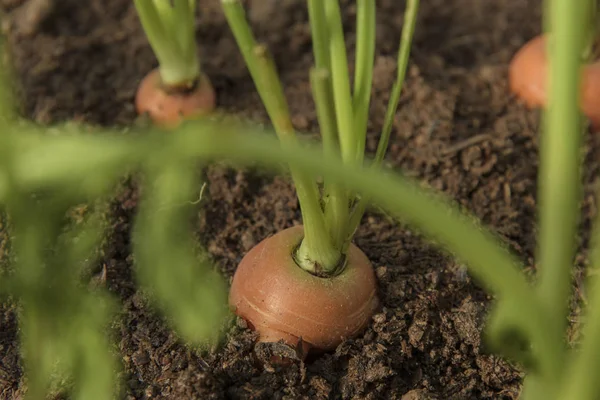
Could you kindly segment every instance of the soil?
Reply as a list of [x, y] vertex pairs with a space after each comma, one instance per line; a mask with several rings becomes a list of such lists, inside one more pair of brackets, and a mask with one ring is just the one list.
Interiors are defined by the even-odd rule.
[[[252, 353], [254, 335], [240, 322], [229, 331], [223, 346], [203, 355], [183, 346], [155, 312], [147, 307], [132, 278], [128, 236], [137, 201], [137, 185], [128, 179], [112, 202], [112, 230], [98, 270], [105, 268], [106, 286], [121, 303], [123, 312], [116, 337], [124, 368], [124, 399], [516, 399], [523, 376], [518, 369], [487, 352], [481, 336], [490, 297], [471, 280], [461, 264], [410, 229], [374, 209], [366, 215], [354, 241], [368, 255], [376, 270], [383, 307], [364, 334], [309, 362], [275, 369], [263, 366]], [[540, 1], [423, 0], [411, 60], [387, 160], [390, 165], [449, 195], [499, 233], [521, 258], [528, 271], [534, 271], [538, 112], [527, 110], [509, 95], [506, 79], [508, 62], [517, 49], [541, 30]], [[156, 64], [130, 0], [1, 0], [15, 68], [22, 90], [22, 113], [26, 117], [44, 124], [73, 119], [101, 125], [130, 125], [136, 118], [133, 101], [137, 84]], [[208, 190], [203, 209], [198, 214], [197, 233], [223, 273], [230, 277], [244, 253], [265, 237], [301, 221], [294, 189], [286, 178], [215, 165], [207, 168]], [[308, 132], [318, 131], [307, 75], [312, 58], [305, 2], [298, 0], [253, 0], [250, 15], [257, 36], [269, 46], [280, 69], [296, 128]], [[198, 36], [205, 71], [212, 79], [221, 109], [267, 123], [266, 116], [216, 0], [201, 0]], [[381, 126], [394, 74], [396, 51], [402, 24], [404, 1], [378, 0], [377, 51], [369, 141], [371, 151]], [[19, 399], [24, 387], [17, 342], [17, 324], [13, 305], [6, 303], [0, 307], [0, 399]], [[586, 193], [578, 264], [585, 265], [589, 220], [596, 213], [592, 193], [598, 171], [598, 140], [590, 135], [587, 146]], [[353, 47], [354, 2], [342, 1], [349, 46]], [[574, 274], [581, 278], [581, 267]]]

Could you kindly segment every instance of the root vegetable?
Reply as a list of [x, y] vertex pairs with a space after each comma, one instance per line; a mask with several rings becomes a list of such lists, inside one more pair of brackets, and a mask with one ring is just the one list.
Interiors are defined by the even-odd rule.
[[142, 115], [148, 115], [156, 125], [174, 129], [183, 120], [202, 116], [214, 110], [216, 101], [214, 90], [207, 76], [203, 73], [196, 46], [196, 0], [133, 0], [144, 32], [159, 64], [158, 68], [147, 74], [138, 87], [135, 102], [137, 112]]
[[280, 232], [260, 242], [241, 261], [235, 274], [230, 293], [230, 305], [234, 312], [247, 321], [259, 333], [261, 342], [277, 342], [281, 340], [293, 347], [299, 346], [304, 357], [309, 351], [318, 352], [335, 349], [342, 341], [358, 334], [366, 328], [379, 303], [376, 291], [376, 280], [371, 264], [365, 254], [353, 244], [349, 247], [346, 266], [339, 275], [325, 278], [318, 277], [299, 267], [292, 256], [299, 245], [304, 235], [302, 226], [297, 226]]
[[[234, 276], [230, 294], [230, 307], [257, 331], [262, 342], [283, 342], [295, 348], [303, 358], [309, 353], [332, 350], [344, 340], [360, 333], [368, 324], [379, 303], [376, 293], [376, 281], [371, 264], [362, 251], [352, 244], [352, 239], [371, 199], [327, 179], [321, 188], [314, 176], [296, 168], [290, 168], [290, 174], [296, 188], [303, 225], [283, 231], [261, 242], [243, 258]], [[355, 166], [364, 164], [376, 40], [376, 8], [374, 0], [358, 1], [356, 7], [356, 56], [354, 80], [350, 78], [341, 6], [337, 1], [307, 0], [315, 64], [309, 73], [317, 117], [323, 139], [323, 151], [326, 157], [341, 160], [345, 165]], [[284, 90], [272, 57], [266, 47], [258, 43], [245, 16], [246, 12], [241, 0], [222, 0], [224, 12], [259, 94], [282, 145], [297, 143], [298, 138], [294, 129]], [[399, 48], [396, 74], [372, 168], [381, 167], [388, 144], [407, 68], [411, 44], [416, 23], [419, 0], [408, 0]]]
[[203, 73], [193, 87], [170, 87], [163, 84], [158, 69], [154, 69], [143, 79], [138, 88], [135, 101], [136, 110], [140, 115], [147, 114], [155, 124], [165, 127], [175, 127], [183, 120], [205, 115], [213, 111], [216, 105], [216, 98], [214, 90], [208, 78]]
[[[517, 52], [510, 63], [509, 72], [509, 78], [510, 90], [522, 100], [529, 108], [547, 107], [547, 90], [546, 86], [547, 80], [548, 61], [546, 51], [547, 40], [545, 35], [539, 35], [528, 42]], [[600, 129], [600, 60], [583, 66], [581, 70], [581, 95], [580, 106], [581, 110], [588, 118], [594, 129]]]

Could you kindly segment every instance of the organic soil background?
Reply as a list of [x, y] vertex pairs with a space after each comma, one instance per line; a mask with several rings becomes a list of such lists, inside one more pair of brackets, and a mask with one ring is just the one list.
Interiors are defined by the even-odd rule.
[[[232, 329], [222, 347], [203, 357], [183, 346], [139, 294], [132, 275], [128, 236], [138, 197], [135, 185], [128, 180], [112, 204], [110, 240], [98, 266], [106, 266], [107, 288], [122, 301], [123, 313], [116, 337], [124, 369], [124, 399], [193, 399], [514, 399], [519, 393], [521, 374], [507, 363], [487, 353], [480, 336], [490, 298], [468, 277], [460, 264], [404, 226], [377, 212], [367, 214], [354, 242], [369, 256], [377, 272], [383, 308], [363, 335], [308, 363], [275, 370], [264, 365], [252, 354], [252, 334], [240, 324]], [[526, 110], [509, 95], [506, 82], [508, 61], [518, 48], [541, 30], [540, 0], [428, 0], [422, 2], [408, 74], [388, 157], [389, 164], [444, 192], [501, 234], [530, 270], [534, 267], [538, 113]], [[156, 64], [130, 0], [2, 0], [13, 61], [23, 92], [23, 115], [41, 123], [73, 119], [101, 125], [129, 125], [136, 119], [132, 103], [138, 81]], [[198, 219], [198, 235], [224, 273], [231, 276], [243, 254], [265, 237], [301, 221], [293, 187], [285, 177], [270, 177], [247, 170], [210, 166], [208, 195]], [[250, 15], [258, 38], [268, 44], [280, 69], [297, 129], [316, 133], [315, 114], [308, 83], [308, 69], [313, 59], [304, 0], [253, 0]], [[206, 71], [213, 80], [222, 109], [266, 122], [267, 118], [216, 0], [201, 0], [198, 37]], [[395, 72], [395, 58], [403, 19], [404, 1], [378, 0], [377, 51], [369, 143], [372, 150], [380, 128]], [[20, 399], [24, 385], [16, 341], [17, 325], [13, 305], [0, 305], [0, 399]], [[598, 140], [590, 136], [587, 147], [586, 182], [581, 248], [585, 248], [590, 218], [596, 213], [592, 193], [598, 170]], [[353, 46], [354, 2], [343, 1], [349, 46]], [[585, 265], [585, 250], [580, 251], [579, 264]], [[581, 267], [574, 274], [581, 281]]]

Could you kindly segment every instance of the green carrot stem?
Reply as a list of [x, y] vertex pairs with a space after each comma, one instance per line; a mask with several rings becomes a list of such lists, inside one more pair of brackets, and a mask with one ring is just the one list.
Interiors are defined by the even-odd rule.
[[553, 341], [558, 344], [556, 350], [559, 359], [545, 366], [545, 371], [529, 374], [524, 385], [525, 400], [545, 399], [549, 393], [554, 393], [562, 374], [566, 349], [564, 334], [567, 327], [568, 305], [571, 289], [571, 270], [575, 257], [579, 206], [582, 195], [581, 173], [583, 134], [579, 107], [581, 76], [580, 71], [582, 50], [584, 46], [586, 25], [581, 23], [585, 18], [586, 8], [561, 0], [551, 0], [547, 5], [549, 14], [545, 17], [551, 28], [552, 45], [548, 47], [550, 63], [548, 81], [549, 93], [548, 106], [543, 119], [543, 133], [540, 139], [539, 194], [539, 223], [540, 229], [537, 259], [540, 268], [536, 292], [545, 311], [549, 316], [550, 326], [538, 327], [553, 337]]
[[[308, 0], [308, 7], [316, 69], [311, 72], [311, 84], [323, 141], [324, 153], [331, 157], [340, 157], [339, 145], [338, 124], [336, 119], [335, 102], [333, 94], [332, 72], [331, 68], [332, 64], [330, 46], [330, 29], [327, 24], [325, 4], [322, 0]], [[326, 180], [324, 181], [325, 213], [326, 223], [330, 235], [336, 248], [341, 248], [347, 229], [349, 197], [345, 190], [337, 185]]]
[[[400, 42], [397, 63], [397, 72], [396, 79], [393, 85], [390, 100], [387, 107], [381, 136], [379, 140], [375, 158], [374, 167], [379, 167], [383, 161], [386, 153], [393, 126], [394, 119], [399, 103], [402, 88], [404, 84], [412, 42], [416, 25], [417, 15], [419, 7], [419, 0], [408, 0], [405, 13], [403, 27]], [[351, 213], [351, 217], [349, 225], [348, 236], [344, 245], [343, 251], [346, 249], [365, 212], [369, 198], [367, 197], [359, 197]]]
[[323, 0], [308, 0], [308, 11], [311, 30], [313, 52], [315, 60], [315, 65], [317, 69], [322, 69], [327, 71], [331, 71], [331, 64], [329, 44], [330, 35], [325, 13], [324, 2]]
[[[193, 11], [188, 10], [189, 4], [185, 5], [181, 2], [186, 0], [173, 0], [178, 8], [176, 12], [167, 0], [133, 0], [144, 31], [152, 49], [159, 63], [159, 69], [161, 80], [165, 85], [176, 86], [184, 85], [197, 79], [201, 72], [199, 62], [196, 53], [195, 44], [189, 43], [194, 41], [194, 18], [189, 14]], [[185, 35], [188, 39], [182, 39]]]
[[[332, 101], [329, 83], [329, 73], [325, 70], [317, 70], [313, 69], [310, 74], [311, 78], [311, 85], [323, 141], [324, 154], [329, 158], [339, 159], [340, 157], [337, 140], [335, 116], [331, 107]], [[349, 214], [348, 205], [348, 197], [346, 191], [338, 185], [325, 179], [325, 218], [329, 234], [333, 241], [333, 245], [337, 248], [341, 248], [346, 235]]]
[[174, 22], [172, 26], [173, 36], [177, 40], [183, 59], [193, 68], [198, 71], [196, 75], [200, 75], [201, 69], [196, 49], [195, 26], [196, 0], [171, 0], [173, 3], [173, 11], [172, 11]]
[[585, 28], [580, 22], [585, 16], [583, 7], [577, 7], [561, 0], [552, 0], [551, 5], [552, 47], [550, 52], [549, 97], [548, 109], [544, 114], [544, 130], [540, 140], [539, 194], [540, 210], [540, 233], [538, 261], [540, 265], [539, 278], [539, 294], [548, 311], [555, 316], [558, 328], [566, 328], [567, 301], [571, 285], [571, 267], [576, 249], [574, 240], [576, 236], [579, 210], [578, 205], [582, 195], [581, 172], [581, 147], [583, 142], [582, 119], [578, 108], [579, 100], [581, 53], [584, 44]]
[[[275, 130], [283, 146], [297, 143], [297, 139], [292, 125], [287, 103], [274, 64], [265, 47], [257, 45], [246, 19], [244, 10], [239, 0], [222, 0], [224, 11], [256, 86], [260, 96], [266, 108]], [[333, 244], [326, 225], [324, 215], [321, 208], [319, 191], [315, 181], [313, 181], [299, 170], [291, 168], [292, 179], [295, 184], [300, 205], [304, 227], [304, 237], [295, 257], [299, 265], [308, 271], [315, 273], [327, 273], [336, 269], [340, 263], [341, 253]]]
[[373, 73], [375, 53], [376, 25], [376, 12], [374, 0], [357, 0], [357, 37], [354, 85], [354, 91], [353, 106], [355, 123], [354, 121], [356, 140], [356, 158], [358, 162], [362, 162], [364, 158], [370, 103]]
[[355, 162], [357, 144], [355, 127], [349, 76], [347, 54], [345, 44], [340, 7], [338, 1], [325, 1], [325, 13], [327, 24], [329, 28], [331, 75], [334, 101], [342, 159], [346, 162]]
[[597, 378], [597, 372], [600, 368], [600, 330], [600, 283], [599, 279], [600, 265], [600, 218], [596, 218], [591, 243], [592, 252], [590, 270], [590, 276], [587, 280], [586, 290], [590, 295], [583, 318], [586, 322], [581, 331], [582, 340], [580, 345], [576, 351], [572, 351], [565, 366], [562, 381], [562, 386], [558, 393], [557, 400], [579, 399], [584, 400], [595, 400], [600, 390], [600, 382]]

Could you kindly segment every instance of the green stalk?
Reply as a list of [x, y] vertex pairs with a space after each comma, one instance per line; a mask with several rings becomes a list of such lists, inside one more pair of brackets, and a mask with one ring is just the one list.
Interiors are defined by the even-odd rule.
[[313, 68], [310, 72], [310, 77], [311, 87], [316, 108], [322, 139], [324, 154], [329, 157], [339, 157], [339, 151], [337, 133], [337, 126], [333, 109], [329, 106], [332, 104], [330, 86], [330, 75], [328, 71], [324, 69]]
[[544, 115], [546, 129], [540, 140], [540, 168], [539, 172], [540, 190], [540, 239], [538, 260], [540, 264], [538, 292], [543, 302], [556, 319], [558, 331], [563, 332], [566, 327], [567, 305], [571, 283], [571, 268], [574, 258], [579, 208], [578, 207], [582, 194], [581, 175], [581, 148], [583, 140], [581, 117], [579, 110], [580, 64], [580, 54], [583, 47], [585, 26], [580, 22], [585, 18], [584, 7], [576, 7], [562, 0], [551, 0], [551, 19], [553, 48], [550, 53], [549, 100], [548, 108]]
[[[161, 21], [162, 26], [165, 28], [166, 35], [170, 36], [169, 28], [175, 25], [175, 14], [171, 11], [173, 11], [174, 5], [175, 0], [173, 0], [173, 4], [171, 4], [171, 0], [151, 0], [146, 2], [152, 2]], [[179, 46], [178, 41], [174, 45]], [[169, 37], [170, 41], [173, 38]]]
[[587, 23], [585, 35], [585, 42], [582, 57], [583, 62], [591, 61], [591, 58], [593, 54], [593, 49], [594, 43], [597, 37], [598, 31], [598, 23], [600, 22], [598, 17], [597, 0], [587, 0], [587, 17], [586, 19]]
[[[312, 69], [310, 75], [313, 94], [323, 141], [323, 147], [324, 153], [328, 158], [335, 159], [340, 159], [336, 130], [336, 121], [332, 106], [329, 75], [326, 70], [318, 70]], [[336, 248], [341, 249], [345, 236], [349, 213], [348, 206], [348, 197], [345, 190], [336, 183], [325, 180], [325, 219], [329, 234]]]
[[[376, 202], [399, 218], [422, 231], [445, 246], [464, 262], [479, 281], [494, 294], [512, 298], [524, 306], [519, 312], [534, 311], [539, 314], [538, 300], [521, 271], [520, 263], [498, 243], [497, 236], [475, 222], [473, 217], [462, 212], [443, 196], [422, 188], [419, 183], [394, 172], [346, 164], [323, 157], [321, 149], [299, 144], [282, 147], [278, 139], [266, 134], [262, 128], [253, 128], [237, 123], [210, 122], [205, 120], [188, 122], [167, 138], [160, 129], [143, 130], [144, 135], [123, 135], [110, 130], [100, 130], [94, 135], [47, 136], [26, 132], [17, 134], [9, 133], [13, 149], [28, 149], [17, 153], [14, 178], [22, 191], [34, 191], [64, 182], [74, 182], [83, 179], [93, 170], [126, 169], [132, 163], [158, 163], [158, 159], [195, 157], [203, 161], [225, 159], [248, 163], [260, 162], [263, 166], [281, 169], [283, 164], [288, 164], [310, 176], [322, 175], [354, 191], [365, 193]], [[97, 152], [97, 148], [114, 150], [108, 151]]]
[[[330, 59], [332, 96], [329, 96], [334, 107], [337, 126], [337, 132], [342, 160], [346, 163], [356, 163], [356, 152], [359, 147], [357, 140], [357, 133], [353, 108], [346, 48], [343, 30], [340, 7], [337, 0], [324, 2], [324, 12], [326, 24], [329, 30], [329, 51]], [[330, 230], [335, 244], [344, 254], [343, 243], [347, 235], [349, 219], [350, 195], [347, 191], [341, 189], [338, 185], [332, 184], [328, 189], [329, 200], [325, 211]]]
[[[546, 329], [550, 315], [544, 311], [537, 295], [530, 287], [522, 273], [518, 263], [497, 241], [497, 237], [475, 223], [473, 217], [462, 212], [442, 196], [421, 188], [418, 183], [391, 172], [342, 163], [323, 157], [321, 149], [313, 150], [297, 144], [282, 147], [280, 142], [270, 135], [256, 134], [257, 129], [247, 131], [239, 124], [228, 125], [194, 121], [181, 126], [178, 132], [167, 139], [161, 130], [151, 130], [150, 135], [146, 132], [142, 141], [109, 132], [101, 135], [69, 136], [52, 137], [40, 135], [9, 134], [13, 149], [28, 149], [18, 153], [19, 168], [15, 168], [13, 177], [23, 191], [36, 191], [52, 182], [62, 185], [88, 177], [88, 171], [108, 171], [139, 159], [140, 164], [167, 165], [170, 159], [198, 158], [205, 162], [215, 159], [225, 159], [254, 164], [259, 159], [261, 165], [277, 168], [286, 163], [310, 176], [322, 175], [352, 191], [364, 193], [395, 216], [419, 229], [452, 252], [467, 265], [471, 274], [502, 302], [510, 300], [509, 308], [504, 307], [512, 316], [511, 320], [533, 340], [532, 344], [545, 369], [560, 362], [555, 353], [562, 339], [555, 342], [555, 337]], [[118, 150], [118, 157], [96, 150], [110, 145]], [[95, 158], [81, 157], [82, 154], [97, 154]], [[53, 147], [55, 151], [48, 151], [48, 146]], [[221, 135], [213, 135], [216, 129]]]
[[[332, 84], [331, 57], [329, 45], [330, 39], [329, 27], [327, 25], [324, 3], [322, 0], [308, 0], [308, 8], [315, 62], [315, 69], [311, 71], [310, 79], [320, 128], [323, 140], [324, 153], [330, 157], [339, 157], [339, 152], [338, 128], [336, 118]], [[346, 192], [337, 185], [326, 180], [324, 184], [325, 211], [326, 226], [336, 248], [341, 248], [347, 227], [349, 214], [348, 205], [349, 200]]]
[[[189, 4], [185, 5], [188, 0], [174, 0], [177, 11], [170, 5], [169, 0], [133, 0], [135, 5], [140, 21], [153, 51], [159, 63], [159, 71], [162, 82], [168, 86], [186, 86], [197, 79], [200, 74], [199, 61], [196, 54], [195, 44], [188, 43], [194, 40], [194, 20], [192, 16], [193, 12]], [[182, 39], [183, 35], [188, 35], [188, 39]]]
[[528, 399], [544, 399], [560, 379], [566, 351], [563, 338], [567, 326], [568, 304], [571, 288], [571, 269], [575, 256], [579, 205], [582, 196], [581, 171], [581, 148], [583, 140], [582, 121], [579, 109], [581, 56], [584, 44], [586, 25], [580, 22], [586, 18], [586, 7], [577, 6], [568, 1], [560, 0], [551, 0], [549, 4], [552, 45], [549, 49], [550, 73], [548, 83], [549, 91], [548, 108], [544, 115], [544, 132], [540, 140], [539, 194], [540, 212], [539, 219], [540, 229], [538, 259], [540, 267], [537, 293], [546, 313], [551, 316], [551, 326], [539, 327], [554, 337], [556, 343], [563, 343], [558, 351], [561, 357], [546, 376], [531, 375], [526, 381], [525, 390]]
[[388, 146], [393, 126], [395, 116], [398, 106], [402, 89], [404, 85], [414, 33], [415, 30], [420, 0], [408, 0], [405, 13], [397, 60], [397, 72], [396, 79], [393, 85], [390, 99], [386, 111], [383, 128], [376, 152], [375, 159], [375, 165], [379, 166], [383, 162]]
[[[54, 136], [9, 133], [13, 149], [29, 149], [25, 152], [16, 152], [20, 167], [15, 169], [15, 180], [23, 191], [30, 192], [46, 187], [49, 181], [59, 184], [78, 180], [76, 176], [85, 178], [90, 170], [105, 170], [138, 160], [141, 164], [166, 165], [168, 160], [195, 157], [205, 162], [215, 159], [225, 159], [252, 164], [259, 160], [262, 166], [281, 168], [285, 163], [311, 176], [321, 175], [351, 190], [366, 194], [393, 215], [421, 231], [449, 250], [467, 265], [471, 274], [502, 302], [508, 299], [517, 307], [509, 307], [521, 326], [533, 336], [538, 335], [534, 345], [548, 366], [558, 361], [554, 356], [552, 336], [546, 328], [548, 313], [544, 312], [538, 298], [523, 275], [518, 261], [499, 244], [496, 236], [475, 222], [473, 217], [462, 212], [443, 196], [422, 188], [418, 183], [393, 172], [347, 164], [323, 157], [321, 149], [309, 149], [298, 144], [282, 147], [279, 141], [270, 135], [257, 134], [258, 128], [247, 130], [239, 124], [226, 125], [208, 121], [192, 121], [181, 126], [177, 133], [166, 138], [161, 130], [153, 129], [140, 139], [126, 138], [109, 130], [100, 135]], [[118, 149], [120, 156], [116, 158], [98, 150], [108, 144]], [[96, 158], [81, 157], [82, 150], [87, 154], [98, 153]], [[47, 151], [49, 145], [60, 151]], [[32, 170], [29, 165], [38, 166]], [[221, 134], [214, 135], [215, 130]]]
[[184, 60], [189, 65], [191, 70], [196, 71], [195, 79], [200, 75], [201, 69], [198, 55], [196, 49], [195, 26], [196, 4], [196, 0], [169, 0], [173, 2], [173, 7], [174, 23], [172, 27], [173, 31], [173, 35], [179, 45]]
[[581, 316], [587, 321], [582, 331], [582, 342], [578, 349], [572, 353], [563, 376], [561, 389], [556, 399], [563, 400], [577, 399], [582, 400], [593, 400], [597, 398], [600, 391], [600, 381], [597, 377], [597, 372], [600, 368], [600, 323], [600, 284], [597, 272], [600, 271], [600, 218], [596, 218], [594, 231], [592, 238], [591, 248], [593, 249], [590, 269], [595, 272], [588, 280], [588, 290], [590, 294], [590, 300], [586, 308], [585, 316]]
[[354, 91], [353, 106], [355, 122], [354, 122], [357, 144], [356, 159], [362, 163], [364, 156], [368, 123], [371, 93], [375, 53], [376, 27], [376, 12], [374, 0], [357, 0], [357, 37], [354, 85]]
[[[193, 140], [199, 138], [197, 129], [190, 130], [187, 141], [183, 136], [179, 137], [179, 152], [193, 152], [204, 160], [225, 158], [251, 164], [260, 159], [263, 166], [274, 166], [285, 163], [313, 175], [318, 175], [339, 183], [348, 189], [366, 194], [394, 216], [419, 229], [430, 238], [436, 240], [467, 265], [471, 274], [501, 301], [510, 301], [509, 307], [503, 310], [513, 312], [509, 328], [522, 332], [531, 342], [534, 354], [542, 372], [560, 363], [556, 348], [563, 342], [546, 329], [540, 329], [547, 326], [550, 316], [545, 312], [537, 296], [523, 275], [519, 264], [497, 241], [496, 236], [477, 224], [472, 216], [463, 213], [449, 202], [433, 192], [421, 189], [417, 182], [413, 182], [397, 174], [372, 168], [363, 168], [322, 158], [320, 149], [311, 151], [300, 146], [279, 149], [275, 141], [262, 135], [253, 136], [250, 132], [241, 133], [238, 128], [226, 129], [219, 127], [221, 134], [218, 138], [208, 135], [204, 135], [204, 140], [194, 144]], [[505, 340], [500, 342], [505, 348], [514, 349], [514, 343]]]
[[[281, 148], [275, 139], [269, 136], [257, 133], [258, 129], [243, 131], [235, 124], [230, 127], [203, 122], [186, 124], [172, 142], [181, 156], [194, 155], [204, 160], [221, 159], [225, 158], [245, 163], [254, 163], [260, 159], [261, 165], [281, 168], [282, 163], [291, 165], [313, 176], [321, 175], [344, 186], [348, 189], [366, 194], [381, 206], [405, 222], [421, 230], [430, 237], [439, 241], [467, 264], [471, 273], [493, 293], [519, 300], [524, 306], [517, 311], [524, 313], [530, 310], [534, 319], [540, 312], [539, 302], [521, 271], [520, 263], [498, 243], [497, 237], [475, 222], [473, 217], [462, 212], [442, 196], [420, 187], [419, 183], [391, 171], [346, 164], [323, 157], [321, 149], [298, 145]], [[221, 133], [218, 137], [210, 134], [215, 128]]]
[[315, 58], [315, 65], [317, 69], [323, 69], [329, 72], [331, 71], [331, 59], [329, 45], [330, 34], [326, 19], [324, 4], [323, 0], [308, 0], [308, 11], [310, 24], [314, 58]]
[[[407, 2], [397, 61], [397, 72], [396, 79], [393, 85], [390, 100], [387, 107], [381, 136], [378, 145], [373, 166], [378, 167], [382, 164], [387, 150], [393, 126], [394, 118], [399, 102], [402, 88], [404, 84], [412, 42], [416, 25], [417, 15], [419, 7], [419, 0], [408, 0]], [[369, 201], [368, 197], [362, 196], [358, 201], [353, 209], [349, 225], [348, 235], [345, 242], [343, 251], [346, 249], [364, 214]]]
[[[265, 48], [258, 46], [246, 19], [243, 7], [238, 0], [222, 0], [224, 12], [248, 67], [263, 102], [283, 147], [297, 142], [284, 94], [274, 65]], [[341, 257], [341, 253], [332, 242], [325, 222], [325, 218], [320, 205], [319, 191], [315, 181], [313, 181], [299, 170], [291, 168], [291, 174], [296, 188], [301, 209], [304, 228], [304, 238], [295, 256], [297, 263], [304, 269], [313, 273], [331, 273], [338, 267]]]
[[337, 0], [325, 1], [325, 13], [327, 24], [330, 29], [329, 35], [330, 49], [331, 73], [334, 101], [342, 158], [346, 163], [351, 162], [355, 162], [356, 158], [357, 140], [354, 124], [354, 115], [352, 107], [352, 99], [349, 76], [347, 56], [342, 23], [340, 7]]

